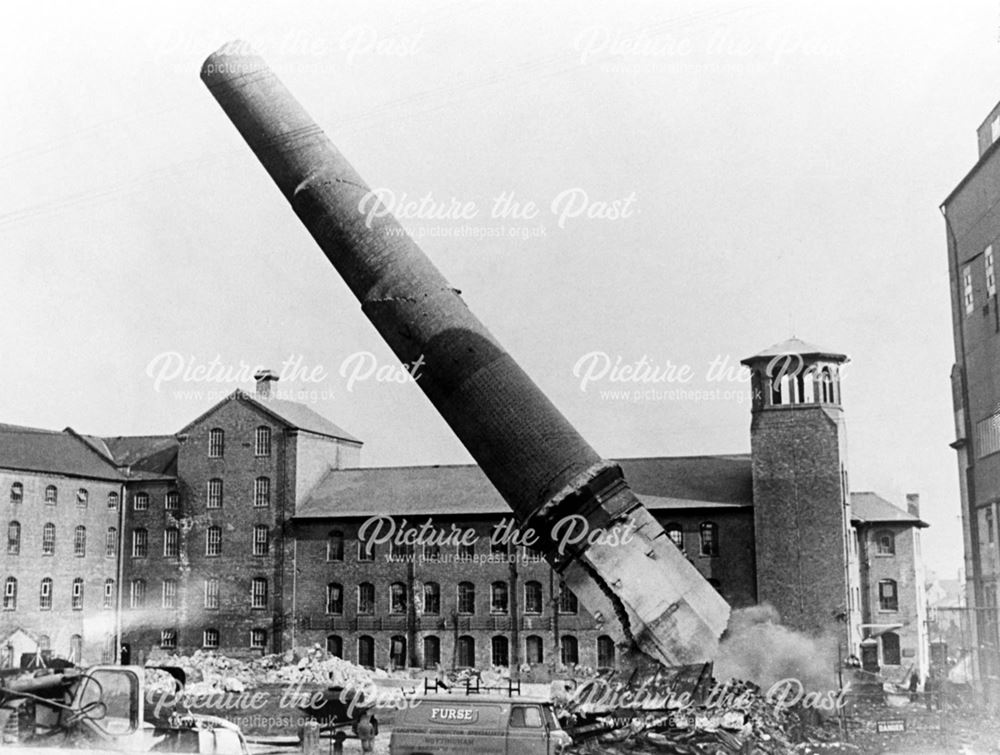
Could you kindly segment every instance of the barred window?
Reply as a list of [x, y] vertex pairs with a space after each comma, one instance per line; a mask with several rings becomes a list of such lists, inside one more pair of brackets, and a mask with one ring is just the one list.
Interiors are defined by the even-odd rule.
[[175, 558], [179, 556], [179, 532], [178, 528], [171, 527], [164, 530], [163, 553], [164, 557], [171, 558]]
[[55, 526], [52, 522], [44, 524], [43, 528], [42, 545], [42, 555], [53, 555], [55, 551], [55, 543], [56, 531]]
[[13, 577], [8, 577], [5, 582], [4, 587], [3, 606], [3, 610], [7, 610], [11, 611], [16, 610], [17, 604], [17, 580]]
[[209, 441], [208, 456], [211, 458], [221, 458], [224, 454], [224, 431], [219, 428], [210, 429], [209, 436]]
[[262, 609], [267, 608], [267, 580], [264, 578], [254, 578], [251, 583], [251, 608], [256, 609]]
[[271, 452], [271, 428], [264, 426], [258, 426], [255, 432], [255, 456], [262, 457], [270, 456]]
[[133, 499], [133, 511], [143, 511], [148, 510], [149, 504], [149, 495], [145, 492], [139, 492], [134, 494]]
[[207, 482], [207, 508], [220, 508], [223, 503], [223, 481], [218, 478], [213, 478]]
[[110, 510], [117, 510], [119, 503], [119, 495], [116, 491], [112, 491], [108, 493], [107, 500], [107, 508]]
[[267, 633], [265, 629], [256, 628], [250, 630], [250, 647], [253, 649], [261, 649], [265, 648], [267, 641]]
[[171, 491], [166, 494], [164, 508], [168, 511], [173, 511], [179, 509], [179, 493], [176, 491]]
[[21, 530], [21, 526], [19, 522], [15, 521], [11, 521], [8, 525], [8, 536], [7, 553], [10, 555], [18, 555], [20, 550]]
[[39, 598], [39, 610], [51, 610], [52, 604], [52, 579], [47, 577], [41, 580]]
[[333, 582], [327, 585], [326, 598], [326, 613], [339, 615], [343, 613], [343, 588], [339, 583]]
[[204, 592], [204, 607], [207, 609], [219, 609], [220, 584], [218, 579], [214, 578], [205, 579]]
[[257, 507], [266, 507], [270, 505], [271, 492], [270, 477], [262, 476], [255, 479], [254, 484], [254, 505]]
[[177, 634], [175, 629], [162, 629], [160, 639], [160, 647], [166, 649], [172, 649], [176, 648], [177, 642]]
[[74, 555], [77, 557], [85, 557], [86, 553], [86, 528], [81, 525], [75, 528], [74, 533]]
[[132, 558], [144, 558], [148, 557], [148, 531], [144, 528], [137, 528], [133, 530], [132, 547]]
[[82, 578], [75, 578], [72, 583], [71, 602], [71, 606], [72, 610], [83, 610], [83, 604], [84, 582]]
[[221, 527], [215, 526], [211, 526], [206, 531], [206, 539], [205, 556], [221, 556], [221, 546], [222, 532]]
[[118, 540], [117, 535], [117, 529], [114, 527], [109, 527], [106, 533], [106, 540], [105, 557], [113, 558], [117, 556], [117, 544]]
[[218, 630], [213, 628], [203, 630], [203, 647], [210, 649], [218, 648], [220, 643]]
[[84, 488], [80, 488], [77, 492], [77, 506], [81, 508], [85, 508], [88, 506], [89, 498], [89, 494], [88, 490]]
[[130, 608], [141, 608], [145, 605], [146, 587], [146, 582], [141, 579], [133, 579], [130, 584]]
[[10, 499], [12, 503], [21, 503], [23, 500], [23, 484], [19, 482], [15, 482], [11, 485], [10, 494]]
[[253, 540], [252, 551], [254, 556], [266, 556], [269, 552], [269, 529], [267, 525], [255, 525], [253, 532]]
[[46, 505], [56, 505], [58, 500], [58, 491], [57, 487], [53, 485], [46, 486], [44, 501]]
[[111, 578], [106, 578], [104, 585], [103, 603], [102, 607], [106, 609], [110, 609], [114, 607], [115, 595], [115, 580]]
[[167, 579], [162, 582], [161, 608], [170, 609], [176, 608], [177, 604], [177, 581], [173, 579]]

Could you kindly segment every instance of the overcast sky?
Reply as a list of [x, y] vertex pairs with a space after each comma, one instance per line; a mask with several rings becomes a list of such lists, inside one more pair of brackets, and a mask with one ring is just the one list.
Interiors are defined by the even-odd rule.
[[[903, 503], [907, 491], [923, 496], [926, 561], [946, 577], [961, 567], [958, 489], [948, 375], [953, 361], [945, 236], [938, 205], [976, 160], [975, 129], [999, 97], [1000, 9], [995, 1], [944, 4], [646, 3], [439, 3], [166, 4], [109, 3], [19, 4], [0, 28], [0, 241], [4, 263], [0, 311], [0, 421], [108, 435], [173, 433], [241, 383], [185, 380], [179, 366], [208, 369], [214, 359], [238, 379], [241, 363], [287, 370], [280, 385], [361, 439], [365, 465], [456, 463], [470, 458], [413, 383], [395, 382], [397, 362], [197, 77], [204, 57], [235, 37], [253, 43], [371, 185], [444, 211], [458, 203], [472, 219], [404, 219], [423, 247], [490, 329], [598, 450], [608, 457], [748, 452], [748, 387], [729, 372], [710, 380], [709, 365], [729, 365], [793, 334], [852, 358], [844, 383], [851, 486]], [[602, 363], [644, 361], [670, 379], [654, 384], [615, 381]], [[501, 195], [536, 212], [498, 218]], [[667, 391], [719, 391], [700, 399]]]

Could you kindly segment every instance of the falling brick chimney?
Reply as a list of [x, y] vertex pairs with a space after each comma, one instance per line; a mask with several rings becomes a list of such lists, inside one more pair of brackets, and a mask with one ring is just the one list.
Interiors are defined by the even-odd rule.
[[271, 398], [271, 383], [279, 380], [278, 376], [272, 371], [267, 369], [263, 369], [254, 374], [254, 378], [256, 381], [256, 397], [264, 399]]
[[920, 495], [917, 493], [911, 493], [906, 495], [907, 512], [918, 519], [920, 516]]

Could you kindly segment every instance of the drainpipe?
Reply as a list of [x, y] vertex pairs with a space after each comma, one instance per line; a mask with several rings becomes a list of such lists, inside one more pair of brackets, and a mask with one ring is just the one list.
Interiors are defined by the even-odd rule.
[[[114, 665], [121, 665], [121, 652], [123, 639], [122, 628], [124, 561], [125, 525], [125, 512], [127, 504], [126, 494], [128, 490], [124, 482], [120, 485], [119, 498], [119, 508], [117, 520], [118, 528], [118, 535], [116, 564], [117, 578], [115, 602], [115, 632]], [[126, 467], [126, 474], [130, 471]]]

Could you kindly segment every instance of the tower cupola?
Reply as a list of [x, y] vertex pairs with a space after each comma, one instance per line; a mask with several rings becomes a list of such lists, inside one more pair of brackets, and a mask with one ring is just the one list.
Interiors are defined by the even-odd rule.
[[753, 412], [774, 408], [808, 405], [817, 405], [841, 407], [841, 368], [848, 360], [846, 355], [824, 349], [797, 339], [793, 338], [774, 345], [755, 355], [740, 361], [751, 371], [752, 407]]

